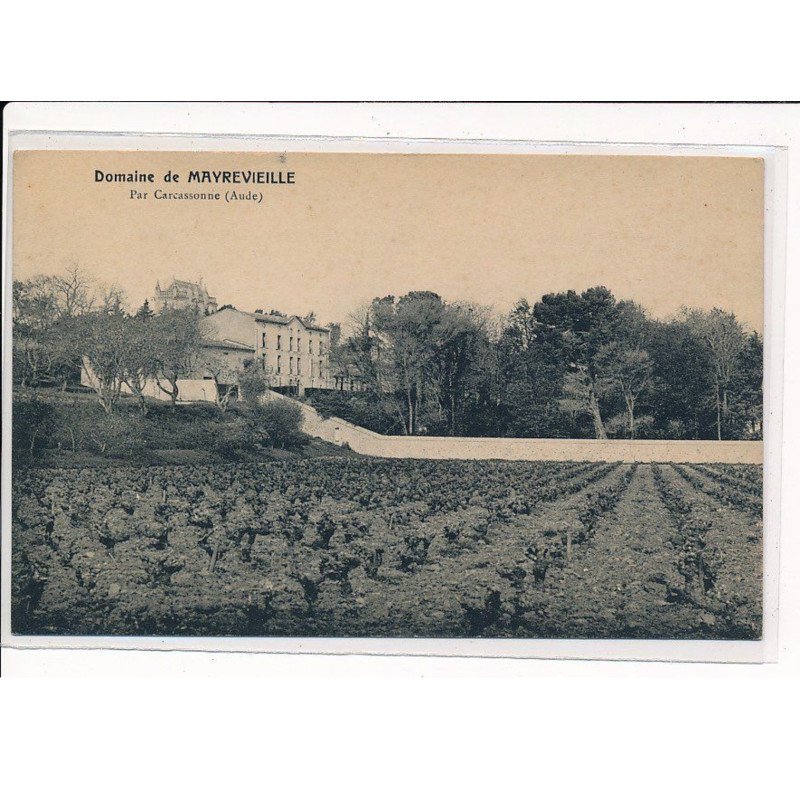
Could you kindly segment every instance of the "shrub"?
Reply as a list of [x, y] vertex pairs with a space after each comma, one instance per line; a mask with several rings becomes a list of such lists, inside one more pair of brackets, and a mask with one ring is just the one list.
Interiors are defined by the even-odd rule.
[[135, 420], [129, 415], [109, 415], [102, 412], [93, 420], [80, 433], [85, 449], [93, 453], [118, 458], [136, 459], [146, 454], [147, 448], [143, 440], [141, 425], [137, 425]]
[[307, 443], [310, 438], [301, 431], [302, 417], [302, 411], [300, 405], [294, 402], [285, 400], [273, 400], [252, 410], [252, 419], [256, 430], [265, 434], [273, 445], [282, 448], [289, 449], [301, 447]]
[[55, 410], [51, 405], [34, 397], [27, 399], [14, 399], [12, 411], [12, 429], [14, 456], [34, 456], [47, 446], [55, 428]]
[[239, 392], [242, 400], [247, 404], [252, 405], [258, 402], [259, 397], [265, 393], [268, 387], [267, 381], [263, 372], [256, 361], [251, 360], [238, 375]]
[[219, 429], [215, 438], [214, 449], [224, 460], [238, 460], [249, 454], [269, 446], [270, 442], [269, 437], [255, 425], [252, 420], [240, 419]]
[[387, 412], [379, 396], [365, 392], [354, 394], [338, 392], [319, 392], [309, 396], [308, 401], [324, 418], [335, 416], [357, 425], [382, 434], [397, 434], [402, 432], [399, 422], [394, 414]]

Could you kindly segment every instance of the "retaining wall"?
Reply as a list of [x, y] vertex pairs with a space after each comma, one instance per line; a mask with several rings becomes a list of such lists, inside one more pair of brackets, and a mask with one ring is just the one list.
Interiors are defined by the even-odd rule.
[[[325, 419], [309, 405], [292, 400], [300, 405], [303, 415], [303, 430], [308, 434], [339, 445], [347, 445], [357, 453], [379, 457], [433, 459], [472, 459], [587, 461], [720, 463], [745, 463], [760, 464], [763, 460], [763, 441], [672, 440], [652, 440], [534, 439], [465, 437], [389, 436], [378, 434], [335, 417]], [[270, 391], [269, 398], [286, 398]]]

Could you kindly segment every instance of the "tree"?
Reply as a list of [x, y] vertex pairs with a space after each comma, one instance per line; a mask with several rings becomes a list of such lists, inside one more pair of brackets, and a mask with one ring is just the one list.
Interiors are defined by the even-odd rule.
[[[513, 436], [530, 437], [562, 436], [576, 433], [563, 397], [567, 370], [560, 336], [536, 320], [533, 307], [523, 298], [514, 307], [508, 317], [495, 345], [499, 371], [499, 403], [506, 411], [506, 433]], [[582, 401], [576, 410], [583, 413], [584, 405]]]
[[148, 299], [145, 299], [143, 303], [139, 308], [134, 315], [137, 319], [148, 319], [153, 317], [154, 313], [151, 308]]
[[546, 295], [534, 306], [533, 317], [542, 327], [540, 333], [543, 339], [550, 339], [561, 348], [563, 360], [570, 374], [569, 379], [565, 379], [565, 389], [583, 405], [590, 414], [596, 438], [605, 439], [607, 434], [600, 409], [598, 387], [597, 355], [603, 345], [613, 338], [618, 325], [619, 311], [614, 297], [607, 288], [601, 286], [588, 289], [579, 295], [571, 290], [563, 293]]
[[432, 330], [433, 350], [428, 375], [437, 404], [439, 417], [444, 422], [448, 435], [455, 435], [461, 432], [463, 412], [470, 398], [478, 388], [477, 384], [472, 380], [475, 376], [475, 368], [478, 363], [486, 364], [485, 357], [489, 345], [485, 317], [474, 307], [445, 304], [441, 310], [440, 318]]
[[145, 390], [148, 382], [156, 378], [158, 367], [157, 337], [156, 333], [158, 329], [152, 318], [152, 312], [149, 316], [138, 313], [125, 321], [125, 339], [122, 356], [122, 380], [139, 402], [142, 414], [146, 416], [148, 411], [145, 396]]
[[441, 298], [433, 292], [421, 291], [407, 294], [397, 300], [392, 296], [374, 299], [369, 311], [365, 329], [360, 333], [362, 340], [355, 350], [367, 355], [368, 362], [364, 365], [371, 375], [378, 390], [394, 399], [406, 435], [419, 433], [422, 410], [431, 381], [431, 375], [440, 340], [445, 306]]
[[[75, 351], [74, 327], [71, 323], [75, 319], [91, 313], [96, 306], [97, 290], [83, 271], [78, 266], [71, 266], [62, 275], [38, 275], [24, 281], [13, 281], [14, 377], [24, 386], [59, 381], [65, 386], [71, 374], [76, 371], [82, 354]], [[107, 310], [121, 311], [123, 296], [117, 286], [106, 292]]]
[[739, 355], [731, 383], [731, 393], [733, 397], [730, 413], [737, 430], [741, 430], [746, 438], [757, 438], [762, 435], [763, 423], [763, 339], [753, 331], [747, 338], [745, 346]]
[[94, 309], [97, 297], [97, 290], [92, 284], [91, 280], [81, 268], [76, 265], [72, 265], [66, 269], [62, 275], [54, 277], [55, 295], [59, 318], [70, 318], [87, 314]]
[[330, 346], [333, 348], [339, 345], [341, 340], [341, 324], [337, 322], [330, 322], [326, 327], [330, 330]]
[[51, 276], [37, 276], [24, 281], [14, 280], [12, 287], [13, 361], [13, 378], [23, 386], [37, 385], [52, 374], [53, 359], [48, 334], [58, 316], [55, 285]]
[[110, 315], [99, 312], [93, 312], [75, 319], [70, 327], [76, 346], [82, 354], [84, 367], [90, 378], [90, 384], [96, 393], [101, 406], [107, 414], [111, 414], [121, 394], [121, 390], [125, 375], [125, 363], [129, 348], [126, 318], [120, 314]]
[[683, 309], [683, 318], [696, 337], [704, 343], [708, 353], [710, 366], [712, 371], [713, 401], [716, 417], [716, 431], [718, 440], [723, 438], [723, 432], [727, 435], [730, 410], [730, 393], [740, 357], [747, 344], [744, 328], [732, 313], [715, 308], [710, 311], [704, 311], [700, 309]]
[[672, 439], [699, 438], [708, 438], [714, 427], [714, 419], [708, 399], [712, 395], [711, 372], [708, 352], [703, 342], [697, 338], [686, 324], [679, 320], [653, 323], [647, 346], [647, 350], [653, 363], [653, 374], [656, 387], [649, 399], [649, 407], [653, 415], [655, 428], [665, 436]]
[[194, 309], [166, 309], [150, 322], [152, 335], [154, 358], [154, 376], [159, 389], [167, 395], [174, 408], [179, 394], [178, 380], [193, 372], [202, 341], [199, 313]]
[[111, 314], [121, 314], [125, 313], [127, 304], [127, 297], [125, 291], [116, 282], [109, 285], [100, 287], [99, 292], [99, 298], [97, 302], [97, 306], [102, 313]]
[[625, 404], [629, 438], [635, 438], [636, 430], [635, 410], [637, 401], [643, 393], [654, 387], [652, 362], [647, 352], [643, 349], [627, 346], [621, 342], [617, 341], [604, 346], [598, 351], [596, 365], [598, 373], [601, 377], [598, 382], [598, 387], [601, 391], [605, 387], [620, 394]]

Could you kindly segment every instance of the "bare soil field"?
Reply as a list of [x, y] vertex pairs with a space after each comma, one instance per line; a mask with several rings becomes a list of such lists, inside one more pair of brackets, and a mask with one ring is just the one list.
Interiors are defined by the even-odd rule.
[[754, 639], [761, 637], [762, 549], [761, 467], [747, 465], [662, 465], [614, 463], [376, 460], [323, 457], [276, 462], [107, 468], [17, 470], [14, 476], [12, 626], [16, 634], [126, 635]]

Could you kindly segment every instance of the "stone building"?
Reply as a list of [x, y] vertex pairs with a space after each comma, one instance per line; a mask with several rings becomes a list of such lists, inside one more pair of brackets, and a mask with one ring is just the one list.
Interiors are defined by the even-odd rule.
[[211, 296], [202, 284], [179, 280], [173, 278], [172, 283], [166, 288], [162, 290], [159, 281], [156, 285], [154, 298], [154, 310], [159, 311], [165, 308], [171, 309], [196, 308], [203, 313], [214, 313], [218, 307], [216, 298]]
[[230, 307], [225, 307], [209, 315], [204, 320], [206, 358], [228, 376], [234, 375], [251, 358], [263, 370], [271, 388], [302, 396], [310, 389], [333, 389], [334, 385], [330, 372], [330, 328], [305, 321], [297, 316], [283, 316], [259, 312], [249, 313]]

